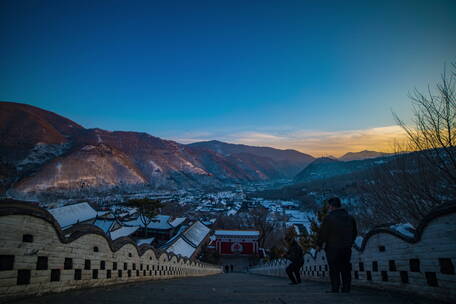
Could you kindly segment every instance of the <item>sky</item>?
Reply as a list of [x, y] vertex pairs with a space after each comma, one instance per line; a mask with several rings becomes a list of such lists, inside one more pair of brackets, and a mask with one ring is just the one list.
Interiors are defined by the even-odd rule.
[[147, 132], [152, 135], [185, 143], [214, 139], [228, 142], [296, 149], [316, 156], [329, 155], [341, 156], [344, 152], [365, 150], [389, 151], [403, 134], [393, 118], [392, 111], [410, 123], [412, 115], [409, 95], [415, 88], [422, 91], [438, 81], [445, 65], [456, 61], [456, 1], [252, 1], [115, 1], [78, 1], [2, 0], [0, 6], [0, 100], [26, 103], [58, 113], [88, 128]]

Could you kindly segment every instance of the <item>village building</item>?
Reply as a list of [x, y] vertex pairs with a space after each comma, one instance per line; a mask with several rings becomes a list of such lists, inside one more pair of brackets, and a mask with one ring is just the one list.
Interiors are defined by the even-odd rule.
[[156, 215], [152, 220], [147, 226], [145, 229], [143, 222], [142, 223], [140, 216], [132, 220], [123, 222], [123, 225], [127, 226], [138, 227], [138, 229], [136, 232], [137, 236], [145, 234], [147, 228], [147, 237], [153, 237], [159, 242], [165, 242], [169, 240], [174, 236], [175, 236], [181, 226], [188, 221], [185, 217], [176, 218], [166, 215]]
[[117, 220], [113, 219], [109, 219], [101, 218], [97, 217], [93, 223], [93, 225], [94, 225], [101, 229], [107, 234], [110, 232], [118, 229], [121, 228], [121, 223]]
[[164, 244], [161, 248], [167, 252], [171, 252], [184, 257], [191, 258], [198, 256], [204, 244], [206, 244], [209, 239], [210, 229], [199, 221], [196, 221], [188, 227], [180, 233], [179, 233], [168, 242]]
[[254, 256], [258, 255], [259, 250], [258, 245], [258, 240], [261, 232], [254, 230], [216, 230], [212, 241], [210, 245], [222, 256]]
[[90, 206], [87, 202], [83, 202], [85, 203], [81, 203], [50, 209], [48, 210], [53, 216], [59, 224], [63, 231], [64, 230], [69, 228], [73, 225], [80, 223], [92, 223], [97, 216], [97, 211]]

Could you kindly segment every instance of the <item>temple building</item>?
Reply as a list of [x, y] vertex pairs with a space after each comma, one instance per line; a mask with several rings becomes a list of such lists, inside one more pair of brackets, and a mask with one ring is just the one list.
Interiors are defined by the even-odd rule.
[[216, 230], [214, 234], [213, 241], [213, 245], [215, 245], [215, 250], [222, 256], [254, 256], [258, 255], [258, 240], [261, 232], [254, 230]]

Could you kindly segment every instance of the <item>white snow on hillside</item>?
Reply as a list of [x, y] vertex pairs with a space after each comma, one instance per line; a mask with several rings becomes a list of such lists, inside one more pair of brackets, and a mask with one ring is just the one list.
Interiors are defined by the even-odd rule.
[[159, 174], [163, 172], [163, 169], [156, 163], [152, 160], [149, 160], [149, 164], [151, 165], [153, 174]]
[[21, 171], [27, 169], [34, 166], [42, 164], [49, 160], [59, 156], [66, 152], [70, 147], [70, 143], [60, 144], [53, 144], [37, 143], [27, 156], [16, 164], [16, 170]]

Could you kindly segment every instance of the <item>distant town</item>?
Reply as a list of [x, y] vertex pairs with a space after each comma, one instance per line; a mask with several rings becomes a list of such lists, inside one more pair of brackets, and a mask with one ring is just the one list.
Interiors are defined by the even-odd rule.
[[[234, 185], [231, 190], [212, 192], [206, 192], [199, 190], [159, 191], [88, 198], [84, 200], [63, 200], [51, 202], [40, 202], [41, 206], [46, 208], [54, 217], [64, 232], [70, 233], [75, 225], [82, 224], [88, 224], [93, 225], [102, 230], [109, 237], [114, 240], [124, 237], [131, 237], [139, 247], [144, 244], [169, 252], [189, 258], [202, 258], [209, 253], [216, 250], [217, 234], [222, 234], [224, 229], [235, 230], [242, 236], [247, 231], [257, 231], [255, 225], [250, 220], [252, 210], [264, 209], [266, 221], [270, 222], [272, 226], [283, 230], [293, 227], [299, 236], [310, 229], [310, 223], [315, 214], [309, 210], [304, 210], [298, 201], [272, 200], [256, 197], [249, 197], [248, 193], [267, 188], [267, 184], [255, 184], [246, 186]], [[165, 205], [146, 227], [141, 220], [141, 215], [136, 208], [129, 207], [123, 204], [129, 200], [142, 198], [157, 199]], [[246, 252], [245, 256], [267, 257], [267, 249], [258, 246], [258, 239], [262, 232], [258, 231], [252, 247], [253, 252]], [[246, 240], [241, 238], [240, 243], [245, 245]], [[239, 257], [240, 251], [234, 254]]]

